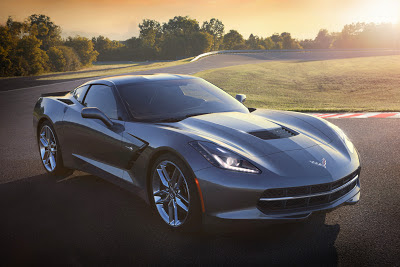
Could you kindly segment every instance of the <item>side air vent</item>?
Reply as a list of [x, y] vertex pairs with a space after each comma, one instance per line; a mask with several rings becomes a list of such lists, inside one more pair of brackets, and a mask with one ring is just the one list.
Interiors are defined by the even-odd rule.
[[295, 135], [299, 134], [285, 127], [280, 127], [280, 128], [269, 130], [265, 130], [249, 132], [249, 134], [250, 134], [264, 140], [276, 139], [292, 137], [293, 136], [297, 136]]
[[71, 100], [67, 99], [59, 98], [60, 99], [56, 99], [68, 105], [70, 105], [74, 104]]

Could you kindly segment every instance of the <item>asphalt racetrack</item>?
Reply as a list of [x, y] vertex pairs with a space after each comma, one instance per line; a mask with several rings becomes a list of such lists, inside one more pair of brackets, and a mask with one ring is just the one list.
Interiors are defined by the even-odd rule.
[[[89, 79], [42, 85], [30, 81], [31, 88], [22, 88], [16, 79], [14, 86], [10, 81], [0, 94], [0, 116], [1, 120], [0, 147], [0, 265], [20, 264], [110, 265], [163, 264], [228, 264], [237, 265], [260, 264], [304, 264], [357, 266], [366, 265], [400, 265], [400, 159], [399, 119], [366, 118], [362, 119], [328, 119], [344, 130], [360, 152], [362, 162], [361, 181], [361, 201], [353, 206], [344, 206], [327, 214], [316, 213], [303, 222], [276, 225], [239, 223], [212, 226], [197, 234], [183, 234], [167, 231], [147, 205], [138, 197], [97, 177], [78, 171], [66, 179], [55, 178], [47, 175], [41, 165], [32, 127], [32, 111], [37, 98], [43, 93], [70, 90]], [[312, 60], [358, 56], [371, 56], [371, 54], [360, 54], [318, 52], [306, 54], [248, 54], [211, 56], [189, 64], [157, 70], [145, 71], [149, 73], [161, 72], [189, 74], [209, 68], [260, 62], [268, 60], [283, 60], [295, 57], [299, 60]]]

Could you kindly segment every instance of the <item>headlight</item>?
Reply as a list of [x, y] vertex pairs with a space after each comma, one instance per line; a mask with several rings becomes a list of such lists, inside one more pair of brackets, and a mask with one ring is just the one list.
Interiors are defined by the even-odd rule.
[[345, 144], [351, 153], [354, 153], [354, 146], [353, 144], [343, 131], [337, 126], [327, 121], [326, 121], [331, 128], [335, 130], [335, 131], [339, 136], [340, 138]]
[[217, 167], [235, 171], [258, 174], [262, 172], [256, 167], [248, 161], [240, 156], [224, 148], [212, 143], [206, 142], [195, 141], [190, 143], [190, 145], [195, 148], [198, 152], [212, 164]]

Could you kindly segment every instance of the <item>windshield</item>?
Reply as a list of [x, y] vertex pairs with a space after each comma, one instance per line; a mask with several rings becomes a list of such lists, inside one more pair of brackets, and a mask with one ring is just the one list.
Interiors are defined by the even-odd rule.
[[238, 101], [222, 90], [203, 79], [194, 78], [192, 79], [183, 79], [156, 81], [149, 81], [142, 83], [127, 84], [118, 86], [122, 99], [126, 102], [129, 109], [135, 119], [148, 121], [179, 120], [198, 114], [202, 114], [224, 112], [235, 112], [249, 113], [248, 109]]

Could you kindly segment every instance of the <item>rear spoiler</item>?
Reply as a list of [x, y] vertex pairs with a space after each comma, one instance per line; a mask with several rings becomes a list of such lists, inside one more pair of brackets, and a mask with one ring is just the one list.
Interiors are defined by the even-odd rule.
[[56, 92], [41, 94], [41, 97], [48, 97], [61, 96], [65, 96], [66, 94], [70, 92], [71, 91], [64, 91], [60, 92]]

